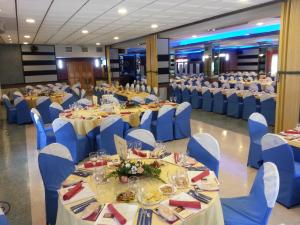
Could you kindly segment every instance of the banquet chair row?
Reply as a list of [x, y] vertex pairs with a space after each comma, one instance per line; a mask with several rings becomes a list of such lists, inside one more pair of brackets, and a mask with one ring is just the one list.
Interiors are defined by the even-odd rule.
[[11, 123], [15, 123], [17, 122], [17, 118], [16, 109], [11, 103], [7, 95], [3, 94], [5, 95], [2, 95], [2, 100], [6, 110], [7, 119], [8, 123], [13, 124]]

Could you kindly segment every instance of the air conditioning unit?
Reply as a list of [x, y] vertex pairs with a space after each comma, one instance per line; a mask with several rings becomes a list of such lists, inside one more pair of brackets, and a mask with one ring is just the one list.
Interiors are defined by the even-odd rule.
[[3, 34], [5, 31], [5, 23], [2, 21], [0, 21], [0, 34]]

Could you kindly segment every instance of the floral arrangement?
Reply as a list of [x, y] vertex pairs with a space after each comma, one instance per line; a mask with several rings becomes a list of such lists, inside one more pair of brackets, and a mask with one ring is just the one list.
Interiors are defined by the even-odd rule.
[[115, 171], [111, 172], [108, 176], [109, 177], [119, 177], [120, 181], [122, 182], [126, 182], [128, 181], [128, 177], [135, 176], [139, 176], [150, 177], [160, 179], [160, 175], [161, 171], [159, 163], [156, 161], [151, 164], [147, 164], [140, 161], [122, 161], [121, 163]]

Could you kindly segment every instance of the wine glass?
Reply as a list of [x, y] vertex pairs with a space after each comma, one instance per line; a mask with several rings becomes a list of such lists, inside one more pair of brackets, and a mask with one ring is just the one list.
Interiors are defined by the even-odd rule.
[[135, 147], [134, 148], [139, 151], [142, 149], [142, 142], [140, 141], [136, 141], [135, 143]]
[[131, 191], [135, 193], [139, 192], [138, 191], [138, 184], [137, 186], [138, 181], [138, 177], [136, 176], [131, 176], [130, 178], [129, 176], [128, 183], [128, 187], [129, 191]]
[[93, 152], [89, 153], [89, 160], [92, 162], [93, 166], [96, 166], [96, 163], [98, 159], [98, 155], [97, 152]]
[[102, 161], [103, 160], [104, 161], [105, 160], [106, 150], [104, 149], [100, 149], [97, 151], [98, 159]]

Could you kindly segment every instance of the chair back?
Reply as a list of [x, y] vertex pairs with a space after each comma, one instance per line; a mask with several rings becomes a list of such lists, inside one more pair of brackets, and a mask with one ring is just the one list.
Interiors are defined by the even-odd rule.
[[62, 104], [61, 104], [63, 108], [64, 109], [70, 108], [68, 107], [75, 102], [75, 100], [72, 94], [68, 93], [66, 93], [63, 98]]
[[141, 129], [134, 129], [128, 132], [125, 139], [129, 142], [140, 141], [142, 144], [142, 150], [150, 150], [152, 151], [155, 147], [155, 143], [156, 143], [155, 139], [153, 135], [149, 130]]
[[43, 120], [46, 124], [51, 122], [51, 118], [49, 110], [49, 106], [51, 105], [51, 101], [49, 97], [45, 96], [42, 96], [38, 98], [36, 102], [36, 107], [38, 111], [39, 111]]
[[49, 107], [49, 111], [51, 118], [52, 122], [57, 118], [59, 117], [59, 113], [63, 111], [63, 107], [58, 103], [57, 102], [53, 102]]
[[145, 98], [145, 103], [147, 104], [153, 102], [158, 102], [159, 100], [157, 96], [151, 94], [149, 95]]
[[167, 114], [171, 111], [175, 109], [171, 106], [169, 105], [165, 105], [161, 107], [158, 112], [158, 115], [157, 119], [161, 118]]
[[136, 96], [131, 99], [134, 103], [139, 104], [143, 104], [145, 102], [143, 98], [139, 96]]
[[219, 144], [215, 138], [209, 134], [207, 133], [199, 133], [194, 135], [193, 135], [189, 141], [188, 144], [187, 148], [190, 156], [194, 158], [198, 161], [202, 163], [206, 166], [211, 170], [215, 172], [216, 176], [218, 176], [219, 169], [220, 153], [220, 149]]
[[19, 91], [15, 91], [13, 94], [13, 99], [15, 99], [19, 97], [23, 97], [23, 94]]
[[88, 106], [92, 106], [93, 103], [88, 99], [84, 98], [82, 98], [78, 100], [77, 103], [84, 107]]
[[248, 128], [251, 142], [252, 141], [261, 142], [261, 138], [268, 132], [268, 127], [267, 122], [265, 118], [262, 114], [255, 112], [250, 115], [248, 122]]
[[36, 108], [32, 108], [30, 112], [31, 117], [34, 124], [37, 130], [43, 131], [45, 130], [44, 127], [44, 123], [40, 113], [39, 112]]
[[219, 86], [218, 81], [217, 83], [216, 81], [212, 83], [213, 88], [218, 88]]
[[151, 127], [152, 117], [153, 113], [152, 110], [148, 109], [149, 110], [146, 110], [143, 114], [141, 118], [140, 126], [138, 126], [142, 129], [148, 130], [151, 131]]
[[185, 115], [187, 116], [191, 114], [192, 108], [190, 103], [188, 102], [184, 102], [180, 104], [179, 104], [177, 108], [176, 109], [175, 115], [176, 117]]
[[52, 124], [53, 129], [56, 139], [57, 143], [63, 144], [71, 150], [71, 152], [74, 147], [74, 144], [77, 140], [77, 135], [71, 122], [66, 121], [60, 118], [58, 118], [54, 120]]
[[19, 97], [15, 99], [14, 100], [14, 106], [16, 107], [17, 117], [17, 122], [19, 125], [22, 124], [31, 123], [32, 119], [31, 121], [30, 111], [29, 107], [26, 101], [23, 97]]

